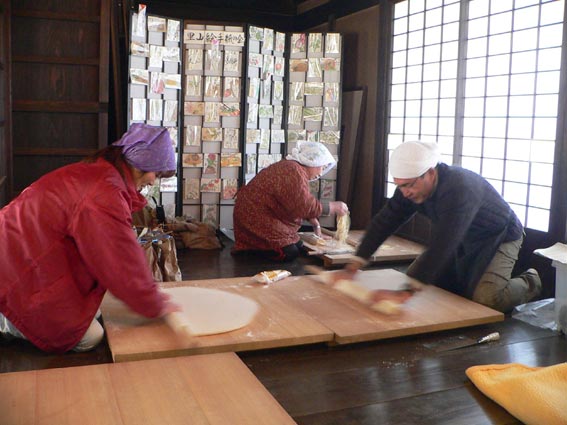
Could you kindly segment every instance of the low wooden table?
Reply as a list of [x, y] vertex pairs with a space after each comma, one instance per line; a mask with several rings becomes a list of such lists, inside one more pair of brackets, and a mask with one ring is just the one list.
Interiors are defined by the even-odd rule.
[[207, 336], [196, 337], [188, 344], [178, 338], [163, 320], [149, 320], [131, 311], [120, 301], [110, 294], [106, 295], [101, 307], [102, 315], [109, 345], [115, 362], [195, 354], [253, 350], [333, 341], [333, 332], [303, 311], [286, 300], [286, 296], [274, 291], [269, 287], [253, 282], [251, 278], [228, 278], [224, 279], [200, 280], [162, 283], [163, 287], [191, 286], [223, 290], [239, 294], [255, 300], [261, 307], [253, 322], [246, 327], [230, 332]]
[[[123, 304], [113, 297], [107, 295], [101, 308], [109, 346], [115, 362], [185, 355], [234, 351], [238, 352], [270, 348], [295, 346], [323, 342], [341, 344], [390, 338], [469, 326], [503, 320], [504, 316], [500, 313], [435, 287], [428, 286], [409, 301], [399, 316], [385, 316], [323, 284], [317, 282], [306, 276], [292, 276], [268, 285], [253, 283], [250, 278], [236, 278], [187, 281], [163, 284], [168, 287], [177, 286], [197, 286], [234, 292], [255, 300], [260, 304], [260, 311], [251, 324], [241, 329], [221, 334], [197, 337], [189, 344], [183, 344], [162, 320], [148, 320], [132, 312]], [[408, 279], [405, 275], [391, 269], [360, 272], [378, 281], [382, 279]]]
[[123, 363], [63, 368], [0, 374], [0, 401], [1, 423], [5, 425], [20, 424], [40, 424], [74, 425], [78, 424], [171, 425], [180, 424], [226, 425], [271, 424], [275, 425], [296, 424], [293, 420], [234, 353], [217, 354]]
[[[504, 320], [504, 314], [431, 285], [424, 285], [422, 290], [418, 292], [404, 305], [400, 314], [391, 316], [382, 314], [326, 285], [313, 280], [307, 276], [293, 279], [286, 279], [273, 285], [273, 290], [281, 293], [288, 303], [304, 312], [330, 329], [334, 334], [334, 342], [340, 344], [377, 340], [467, 327]], [[403, 283], [411, 279], [404, 274], [392, 269], [359, 271], [365, 281], [370, 282], [373, 287], [379, 290], [381, 282], [392, 284], [398, 282]]]
[[[424, 251], [425, 247], [415, 242], [393, 235], [388, 238], [376, 251], [368, 260], [372, 263], [380, 263], [400, 261], [412, 261], [420, 255]], [[346, 241], [349, 247], [348, 252], [333, 253], [333, 249], [303, 241], [309, 255], [315, 255], [322, 259], [325, 267], [330, 267], [345, 264], [349, 262], [355, 254], [356, 248], [360, 243], [364, 235], [364, 230], [351, 230]], [[333, 237], [334, 232], [324, 229], [323, 233]]]

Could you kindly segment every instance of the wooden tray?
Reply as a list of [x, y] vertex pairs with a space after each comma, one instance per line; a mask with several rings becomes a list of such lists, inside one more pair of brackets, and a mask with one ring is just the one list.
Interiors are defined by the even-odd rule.
[[192, 286], [224, 290], [248, 297], [258, 302], [261, 309], [251, 324], [243, 328], [230, 332], [215, 335], [196, 337], [188, 344], [178, 338], [163, 320], [149, 320], [131, 311], [120, 301], [108, 293], [101, 307], [108, 343], [115, 362], [196, 354], [236, 351], [243, 351], [333, 341], [333, 332], [296, 306], [288, 302], [283, 295], [262, 284], [255, 283], [249, 278], [231, 278], [227, 279], [201, 280], [163, 283], [163, 287]]
[[22, 424], [93, 425], [123, 424], [128, 425], [183, 425], [188, 424], [201, 425], [296, 424], [291, 418], [234, 353], [217, 354], [123, 363], [41, 370], [0, 374], [0, 408], [2, 425]]
[[[401, 261], [412, 261], [420, 255], [426, 248], [422, 245], [394, 235], [389, 237], [376, 252], [368, 259], [372, 263], [377, 263]], [[348, 263], [355, 253], [358, 245], [362, 240], [364, 234], [364, 230], [351, 230], [346, 242], [352, 247], [352, 252], [346, 253], [332, 253], [326, 252], [325, 248], [318, 245], [314, 245], [304, 240], [304, 244], [310, 255], [316, 255], [322, 259], [325, 267], [329, 267]], [[322, 232], [332, 237], [335, 233], [323, 228]]]

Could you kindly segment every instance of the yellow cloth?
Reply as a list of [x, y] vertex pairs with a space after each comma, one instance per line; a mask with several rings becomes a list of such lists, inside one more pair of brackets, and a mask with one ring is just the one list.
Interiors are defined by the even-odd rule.
[[467, 369], [466, 374], [479, 390], [504, 408], [518, 419], [526, 424], [551, 425], [567, 424], [567, 363], [544, 367], [529, 367], [521, 364], [511, 363], [509, 364], [499, 364], [474, 366]]

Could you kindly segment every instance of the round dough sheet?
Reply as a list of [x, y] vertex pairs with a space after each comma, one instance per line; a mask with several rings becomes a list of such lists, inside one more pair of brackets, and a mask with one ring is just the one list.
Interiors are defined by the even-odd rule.
[[198, 287], [176, 287], [162, 289], [170, 295], [172, 301], [182, 306], [182, 312], [176, 313], [178, 321], [192, 334], [198, 336], [215, 334], [227, 332], [241, 328], [249, 324], [254, 318], [260, 306], [255, 301], [240, 295], [220, 290], [202, 288]]

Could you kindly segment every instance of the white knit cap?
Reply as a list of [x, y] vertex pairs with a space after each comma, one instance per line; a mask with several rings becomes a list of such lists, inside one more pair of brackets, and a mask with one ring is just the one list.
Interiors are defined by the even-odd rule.
[[440, 160], [440, 155], [437, 143], [432, 142], [412, 141], [407, 141], [398, 146], [391, 154], [389, 166], [389, 170], [392, 177], [402, 179], [409, 179], [418, 177], [422, 175], [431, 168], [435, 167]]
[[287, 155], [286, 159], [296, 161], [305, 166], [310, 167], [323, 167], [321, 175], [322, 176], [331, 170], [337, 163], [337, 162], [330, 152], [322, 143], [307, 141], [299, 141], [296, 147], [292, 149], [291, 153]]

